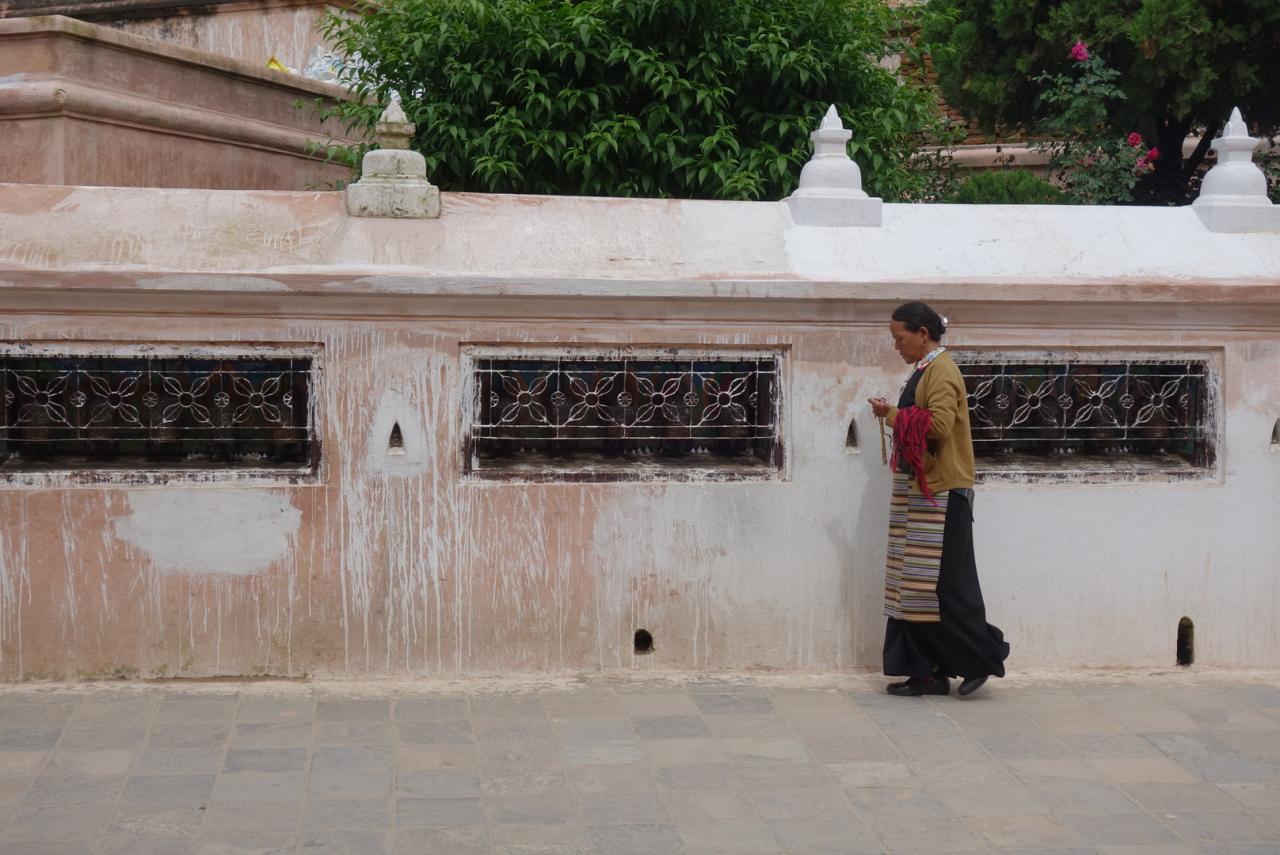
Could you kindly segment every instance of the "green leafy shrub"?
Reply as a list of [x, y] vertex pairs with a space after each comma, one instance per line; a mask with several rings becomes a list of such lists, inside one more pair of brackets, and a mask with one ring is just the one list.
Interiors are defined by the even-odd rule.
[[812, 149], [808, 136], [832, 102], [854, 134], [849, 151], [862, 168], [865, 190], [892, 200], [912, 195], [927, 179], [912, 163], [912, 153], [943, 128], [933, 97], [921, 86], [901, 80], [878, 61], [898, 48], [892, 36], [900, 19], [878, 0], [433, 0], [387, 0], [328, 18], [323, 31], [347, 61], [343, 77], [357, 97], [334, 111], [355, 127], [370, 127], [394, 90], [417, 129], [414, 146], [426, 156], [432, 181], [446, 190], [773, 200], [791, 192]]
[[1161, 153], [1158, 147], [1147, 148], [1140, 133], [1132, 131], [1122, 136], [1111, 127], [1112, 116], [1128, 97], [1118, 84], [1119, 72], [1111, 68], [1096, 54], [1091, 54], [1084, 42], [1077, 42], [1069, 51], [1075, 63], [1067, 73], [1038, 76], [1037, 81], [1046, 87], [1038, 99], [1048, 113], [1040, 125], [1050, 139], [1036, 145], [1037, 149], [1050, 153], [1049, 170], [1071, 201], [1082, 204], [1123, 204], [1134, 202], [1134, 189], [1139, 180], [1156, 169]]
[[[1133, 188], [1136, 200], [1145, 204], [1184, 203], [1194, 197], [1187, 189], [1233, 106], [1239, 106], [1257, 134], [1270, 137], [1280, 126], [1280, 100], [1276, 96], [1276, 82], [1280, 77], [1280, 3], [1272, 0], [947, 0], [928, 0], [923, 13], [923, 33], [947, 101], [989, 128], [1019, 129], [1038, 134], [1045, 112], [1039, 75], [1059, 73], [1076, 59], [1067, 51], [1078, 39], [1106, 57], [1119, 74], [1114, 82], [1127, 96], [1113, 103], [1109, 118], [1111, 136], [1118, 140], [1135, 131], [1163, 154]], [[1184, 160], [1182, 143], [1192, 133], [1202, 141]]]
[[1063, 192], [1046, 181], [1025, 170], [1000, 170], [979, 173], [965, 179], [948, 198], [949, 202], [968, 204], [1061, 204], [1067, 201]]

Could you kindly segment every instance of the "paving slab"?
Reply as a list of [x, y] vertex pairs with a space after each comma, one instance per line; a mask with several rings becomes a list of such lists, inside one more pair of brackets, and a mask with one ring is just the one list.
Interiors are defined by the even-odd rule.
[[569, 678], [367, 682], [19, 685], [0, 687], [0, 854], [221, 855], [250, 853], [566, 855], [758, 853], [762, 855], [879, 855], [969, 852], [1050, 855], [1280, 855], [1280, 693], [1276, 673], [1170, 671], [1166, 673], [1012, 675], [972, 699], [889, 697], [880, 678], [862, 674], [732, 675], [639, 674]]

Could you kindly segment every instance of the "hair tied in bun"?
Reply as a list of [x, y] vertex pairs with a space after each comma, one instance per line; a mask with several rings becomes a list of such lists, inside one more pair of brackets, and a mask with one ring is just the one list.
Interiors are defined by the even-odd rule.
[[948, 319], [941, 316], [925, 303], [916, 301], [904, 304], [895, 309], [891, 316], [892, 321], [902, 322], [907, 330], [914, 333], [922, 329], [926, 330], [932, 340], [939, 341], [945, 331]]

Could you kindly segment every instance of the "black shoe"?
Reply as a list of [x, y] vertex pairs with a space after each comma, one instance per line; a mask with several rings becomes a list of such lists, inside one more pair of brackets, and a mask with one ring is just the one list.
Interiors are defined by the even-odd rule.
[[970, 695], [986, 683], [988, 679], [988, 674], [984, 676], [964, 679], [958, 689], [958, 693], [962, 698]]
[[893, 696], [949, 695], [950, 685], [948, 678], [940, 675], [920, 678], [913, 677], [905, 681], [889, 684], [886, 691]]

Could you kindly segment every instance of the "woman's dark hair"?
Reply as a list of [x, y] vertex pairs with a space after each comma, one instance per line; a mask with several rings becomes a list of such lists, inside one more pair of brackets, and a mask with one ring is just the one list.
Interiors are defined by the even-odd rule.
[[928, 305], [922, 302], [908, 302], [895, 309], [891, 316], [891, 320], [903, 322], [909, 332], [916, 332], [922, 329], [926, 330], [931, 339], [935, 341], [940, 341], [946, 330], [946, 320]]

